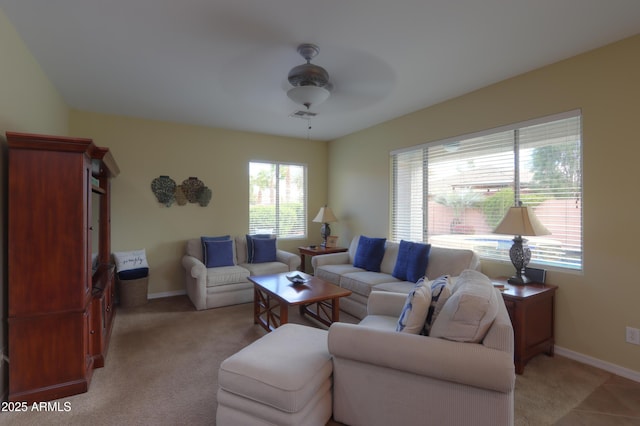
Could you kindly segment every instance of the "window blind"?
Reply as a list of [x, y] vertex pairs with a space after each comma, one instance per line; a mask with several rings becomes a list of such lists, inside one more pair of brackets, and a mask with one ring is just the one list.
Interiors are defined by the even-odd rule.
[[581, 123], [579, 110], [453, 139], [449, 139], [391, 153], [392, 173], [391, 240], [429, 241], [434, 245], [473, 249], [483, 258], [507, 260], [512, 237], [493, 234], [493, 230], [509, 208], [521, 201], [532, 207], [539, 218], [552, 233], [548, 236], [528, 238], [532, 254], [532, 263], [578, 269], [582, 269], [582, 212], [581, 145]]

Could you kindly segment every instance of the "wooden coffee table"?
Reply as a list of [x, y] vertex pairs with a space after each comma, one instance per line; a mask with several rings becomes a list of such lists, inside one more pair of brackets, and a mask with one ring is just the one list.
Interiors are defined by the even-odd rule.
[[[301, 315], [308, 315], [323, 324], [329, 326], [334, 322], [339, 321], [339, 299], [350, 295], [352, 292], [316, 277], [300, 272], [295, 271], [285, 273], [260, 276], [252, 276], [248, 278], [254, 285], [254, 323], [259, 324], [268, 332], [288, 322], [288, 307], [294, 305], [298, 305]], [[297, 274], [303, 277], [308, 281], [295, 285], [288, 280], [287, 276]], [[316, 307], [310, 308], [313, 304]]]

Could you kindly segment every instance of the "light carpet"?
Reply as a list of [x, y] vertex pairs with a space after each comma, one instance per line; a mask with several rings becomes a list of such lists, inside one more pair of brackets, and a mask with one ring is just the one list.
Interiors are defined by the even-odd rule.
[[[195, 310], [186, 296], [152, 300], [139, 308], [118, 309], [105, 367], [95, 370], [89, 392], [59, 400], [61, 408], [66, 401], [70, 404], [69, 412], [33, 411], [8, 413], [0, 412], [0, 424], [25, 425], [215, 425], [217, 374], [220, 363], [226, 358], [265, 334], [264, 330], [253, 322], [253, 305], [246, 304], [200, 311]], [[610, 374], [559, 356], [537, 356], [526, 366], [524, 374], [517, 377], [515, 400], [516, 426], [553, 425], [609, 378]], [[312, 319], [302, 318], [293, 307], [290, 311], [291, 322], [313, 325]], [[342, 313], [341, 320], [356, 323], [356, 319]]]

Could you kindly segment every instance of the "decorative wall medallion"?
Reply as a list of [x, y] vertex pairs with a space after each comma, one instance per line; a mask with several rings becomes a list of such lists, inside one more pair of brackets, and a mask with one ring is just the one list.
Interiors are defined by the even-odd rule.
[[161, 175], [153, 180], [151, 184], [151, 188], [157, 199], [161, 203], [168, 207], [172, 205], [175, 200], [174, 193], [175, 193], [176, 185], [175, 181], [168, 176]]
[[200, 192], [198, 199], [198, 202], [201, 206], [206, 207], [209, 203], [212, 197], [212, 191], [207, 187], [203, 187]]
[[196, 177], [190, 177], [183, 181], [181, 187], [186, 197], [189, 202], [194, 203], [198, 202], [198, 198], [200, 193], [205, 184]]
[[212, 197], [212, 191], [201, 181], [196, 177], [190, 177], [183, 181], [181, 185], [177, 185], [175, 181], [168, 176], [162, 175], [152, 180], [151, 188], [158, 201], [169, 208], [174, 202], [181, 206], [186, 205], [187, 202], [196, 203], [204, 207], [208, 205]]
[[181, 206], [186, 205], [188, 201], [181, 186], [180, 185], [176, 187], [175, 193], [175, 197], [177, 204]]

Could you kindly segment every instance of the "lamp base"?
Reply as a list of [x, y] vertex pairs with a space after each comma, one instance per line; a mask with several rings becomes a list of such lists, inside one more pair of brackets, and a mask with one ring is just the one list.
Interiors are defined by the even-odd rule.
[[321, 248], [326, 248], [327, 241], [327, 237], [331, 235], [331, 231], [330, 227], [328, 223], [323, 223], [321, 227], [321, 235], [322, 239]]
[[507, 280], [508, 283], [514, 285], [523, 286], [528, 284], [532, 282], [529, 278], [524, 275], [520, 275], [522, 276], [513, 276]]

